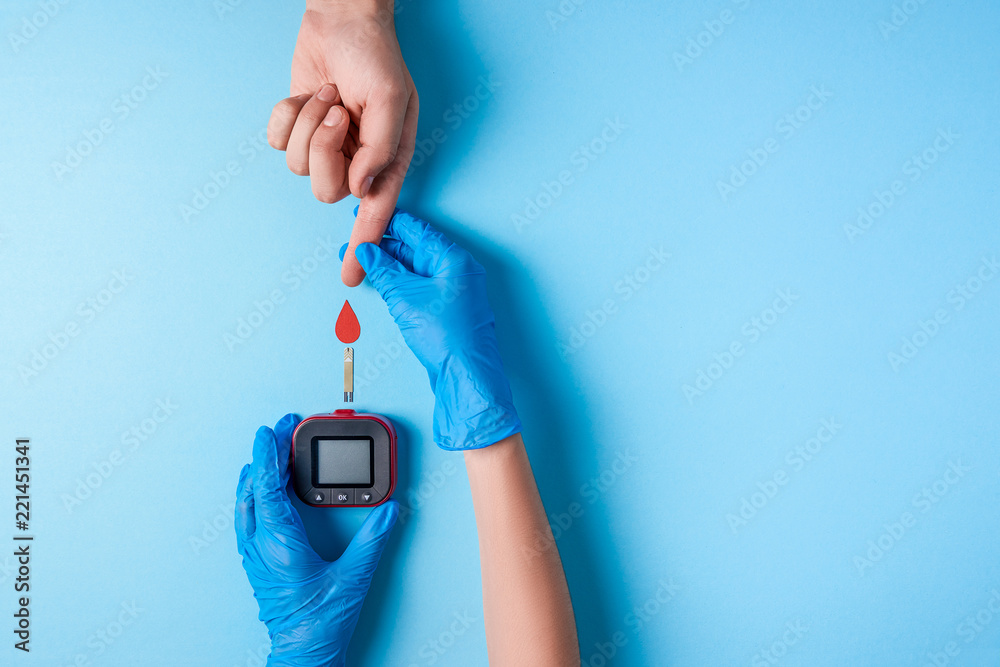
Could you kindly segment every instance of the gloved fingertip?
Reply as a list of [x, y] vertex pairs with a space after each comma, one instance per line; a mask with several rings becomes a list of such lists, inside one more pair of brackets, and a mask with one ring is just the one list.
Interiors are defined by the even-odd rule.
[[385, 539], [393, 528], [397, 520], [399, 511], [399, 504], [394, 500], [390, 500], [373, 510], [376, 515], [370, 527], [370, 534], [372, 539], [379, 540]]
[[265, 425], [261, 425], [257, 430], [255, 434], [254, 445], [254, 451], [257, 451], [258, 447], [268, 442], [268, 440], [274, 437], [274, 434], [271, 428]]
[[379, 507], [383, 510], [383, 515], [382, 519], [389, 529], [391, 528], [398, 518], [399, 508], [399, 503], [396, 501], [391, 499]]
[[286, 413], [277, 423], [274, 430], [277, 433], [293, 430], [301, 420], [301, 417], [295, 413]]
[[301, 420], [298, 414], [293, 412], [286, 413], [279, 421], [279, 424], [286, 423], [296, 422]]
[[253, 452], [251, 464], [251, 474], [257, 474], [257, 471], [263, 466], [267, 466], [269, 461], [274, 455], [268, 456], [268, 450], [274, 450], [276, 443], [276, 437], [272, 429], [266, 426], [262, 426], [258, 428], [253, 445]]
[[357, 260], [366, 273], [370, 273], [370, 270], [375, 260], [375, 254], [378, 250], [374, 244], [367, 242], [365, 242], [358, 245], [355, 249], [355, 256]]
[[250, 465], [245, 465], [241, 476], [240, 485], [237, 491], [237, 497], [233, 512], [233, 519], [237, 540], [238, 551], [243, 554], [243, 542], [251, 537], [255, 531], [253, 488], [253, 479], [249, 475]]
[[236, 492], [238, 500], [242, 493], [244, 488], [245, 483], [250, 471], [250, 464], [245, 464], [241, 469], [238, 482]]
[[339, 251], [339, 257], [340, 261], [343, 261], [348, 247], [348, 243], [344, 243], [341, 247]]

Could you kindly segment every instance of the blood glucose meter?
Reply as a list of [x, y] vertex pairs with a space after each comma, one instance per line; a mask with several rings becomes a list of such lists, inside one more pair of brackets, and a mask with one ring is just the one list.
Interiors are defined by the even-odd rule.
[[345, 506], [350, 507], [376, 506], [386, 501], [392, 494], [396, 481], [396, 434], [391, 422], [384, 416], [367, 413], [358, 413], [350, 409], [338, 409], [331, 413], [310, 416], [299, 423], [292, 436], [291, 458], [293, 487], [299, 498], [308, 505], [319, 507]]

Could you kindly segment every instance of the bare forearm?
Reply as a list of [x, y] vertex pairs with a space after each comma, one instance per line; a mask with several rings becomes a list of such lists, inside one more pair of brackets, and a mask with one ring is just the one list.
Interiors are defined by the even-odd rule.
[[306, 0], [307, 9], [347, 9], [357, 11], [363, 11], [392, 9], [394, 5], [394, 0]]
[[357, 16], [361, 15], [374, 16], [383, 16], [386, 21], [393, 21], [394, 0], [306, 0], [306, 10], [324, 13], [331, 13], [346, 16]]
[[529, 664], [535, 666], [578, 665], [580, 660], [573, 610], [560, 557], [551, 532], [522, 440], [519, 433], [486, 448], [464, 452], [472, 494], [479, 538], [482, 574], [485, 625], [490, 664], [496, 666]]

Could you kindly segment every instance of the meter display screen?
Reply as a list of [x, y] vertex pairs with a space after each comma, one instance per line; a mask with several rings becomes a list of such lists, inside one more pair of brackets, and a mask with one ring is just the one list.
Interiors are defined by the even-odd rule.
[[396, 481], [396, 431], [387, 418], [372, 413], [359, 413], [345, 408], [329, 413], [314, 415], [302, 420], [293, 432], [291, 451], [292, 480], [296, 495], [305, 503], [313, 507], [375, 507], [387, 501], [392, 495]]
[[365, 438], [313, 438], [314, 474], [314, 486], [369, 486], [373, 484], [373, 439]]

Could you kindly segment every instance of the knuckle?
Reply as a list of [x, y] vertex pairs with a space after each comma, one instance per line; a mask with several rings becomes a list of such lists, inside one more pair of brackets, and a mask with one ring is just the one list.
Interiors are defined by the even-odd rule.
[[374, 93], [374, 98], [376, 102], [395, 108], [405, 104], [410, 95], [409, 90], [403, 81], [391, 80], [378, 88]]
[[412, 160], [413, 151], [407, 152], [401, 148], [396, 153], [394, 158], [386, 165], [380, 174], [383, 178], [401, 183], [405, 178], [406, 173]]
[[299, 110], [299, 104], [291, 98], [286, 98], [277, 103], [273, 109], [271, 118], [275, 121], [283, 121], [285, 122], [293, 120], [298, 114]]
[[[356, 222], [365, 229], [375, 229], [380, 228], [384, 229], [387, 224], [387, 220], [384, 216], [361, 209], [357, 215]], [[382, 236], [379, 234], [373, 238], [366, 235], [360, 240], [367, 242], [375, 242]]]
[[299, 176], [305, 176], [309, 175], [309, 171], [308, 164], [305, 162], [295, 158], [287, 157], [286, 160], [287, 165], [290, 171]]
[[465, 252], [461, 260], [463, 266], [468, 272], [472, 273], [485, 274], [485, 269], [481, 263], [472, 256], [466, 252]]
[[390, 164], [395, 160], [397, 153], [397, 147], [391, 147], [387, 145], [380, 145], [376, 146], [369, 146], [369, 155], [372, 162], [377, 165], [386, 166]]
[[332, 105], [328, 102], [323, 102], [316, 97], [305, 104], [298, 113], [298, 118], [303, 119], [309, 123], [315, 125], [319, 125], [325, 117]]
[[408, 136], [404, 133], [397, 148], [397, 154], [409, 158], [411, 157], [415, 150], [415, 144], [416, 138], [413, 136]]
[[329, 132], [317, 131], [312, 137], [310, 141], [310, 153], [314, 153], [320, 156], [325, 157], [332, 156], [339, 152], [339, 147], [335, 146], [333, 142], [333, 138]]
[[320, 202], [330, 204], [334, 203], [340, 199], [337, 195], [337, 192], [327, 184], [319, 183], [314, 179], [312, 186], [313, 193], [316, 199]]

